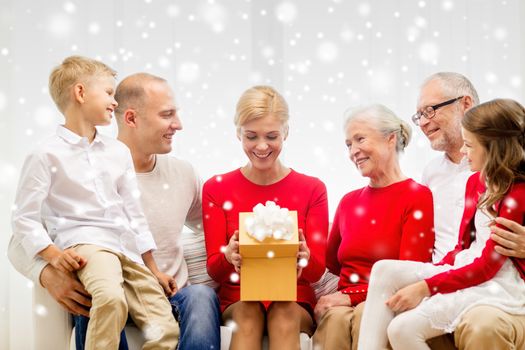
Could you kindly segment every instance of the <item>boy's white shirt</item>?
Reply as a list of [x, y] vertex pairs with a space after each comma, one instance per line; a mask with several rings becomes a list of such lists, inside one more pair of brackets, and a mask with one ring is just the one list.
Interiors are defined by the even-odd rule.
[[[126, 145], [117, 140], [97, 133], [92, 143], [62, 126], [58, 126], [56, 134], [43, 142], [38, 149], [26, 158], [21, 174], [12, 216], [13, 232], [12, 244], [22, 246], [28, 257], [33, 258], [42, 250], [52, 243], [63, 249], [79, 244], [93, 244], [105, 247], [113, 251], [122, 253], [135, 262], [143, 264], [140, 254], [157, 248], [140, 205], [140, 197], [131, 156]], [[37, 265], [43, 263], [38, 259], [32, 263]]]

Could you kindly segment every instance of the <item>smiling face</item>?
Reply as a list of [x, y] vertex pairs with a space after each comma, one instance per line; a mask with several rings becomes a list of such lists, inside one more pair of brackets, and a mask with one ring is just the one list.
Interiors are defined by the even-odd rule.
[[[461, 131], [461, 119], [464, 114], [459, 101], [443, 107], [436, 110], [435, 115], [432, 119], [421, 117], [419, 126], [425, 135], [430, 141], [432, 149], [439, 151], [443, 151], [447, 153], [453, 153], [458, 152], [462, 145]], [[440, 80], [435, 79], [430, 81], [422, 87], [419, 98], [417, 108], [418, 112], [426, 107], [435, 105], [441, 103], [457, 96], [445, 96]]]
[[462, 128], [461, 132], [463, 137], [464, 144], [460, 151], [464, 154], [468, 162], [471, 171], [481, 171], [485, 165], [487, 158], [487, 153], [485, 148], [481, 144], [474, 133]]
[[169, 85], [163, 81], [151, 80], [146, 82], [144, 87], [145, 93], [143, 105], [138, 108], [136, 113], [138, 145], [142, 152], [149, 154], [163, 154], [171, 152], [172, 148], [172, 139], [177, 130], [182, 130], [182, 125], [177, 113], [173, 92]]
[[387, 136], [383, 135], [377, 128], [368, 121], [363, 118], [357, 118], [350, 121], [346, 127], [345, 133], [346, 137], [346, 144], [349, 150], [350, 159], [356, 166], [362, 176], [373, 178], [379, 177], [384, 171], [383, 167], [391, 162], [392, 158], [396, 157], [395, 142], [395, 138], [393, 135]]
[[115, 80], [113, 76], [105, 74], [100, 74], [89, 79], [84, 85], [85, 90], [83, 96], [84, 102], [82, 106], [86, 118], [93, 126], [110, 124], [113, 113], [118, 104], [114, 98], [115, 90]]
[[261, 171], [265, 171], [274, 170], [278, 163], [277, 161], [283, 146], [283, 142], [287, 136], [287, 129], [283, 122], [271, 115], [250, 120], [240, 126], [238, 137], [241, 141], [243, 149], [254, 169]]

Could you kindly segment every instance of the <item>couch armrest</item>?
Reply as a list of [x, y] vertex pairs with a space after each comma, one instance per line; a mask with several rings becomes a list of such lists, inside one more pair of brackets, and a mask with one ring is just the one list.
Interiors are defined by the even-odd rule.
[[69, 350], [70, 346], [70, 342], [72, 325], [72, 320], [71, 315], [60, 306], [41, 285], [35, 284], [33, 291], [33, 316], [34, 338], [34, 349], [45, 350]]

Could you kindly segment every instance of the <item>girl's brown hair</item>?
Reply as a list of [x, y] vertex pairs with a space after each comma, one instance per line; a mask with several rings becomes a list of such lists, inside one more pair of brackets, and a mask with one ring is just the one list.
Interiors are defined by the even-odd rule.
[[471, 109], [466, 113], [462, 121], [463, 128], [475, 134], [476, 138], [485, 149], [487, 155], [485, 164], [481, 172], [486, 182], [487, 192], [477, 206], [483, 208], [493, 215], [497, 215], [494, 205], [504, 197], [514, 182], [519, 181], [525, 181], [525, 108], [516, 101], [509, 99], [494, 99]]

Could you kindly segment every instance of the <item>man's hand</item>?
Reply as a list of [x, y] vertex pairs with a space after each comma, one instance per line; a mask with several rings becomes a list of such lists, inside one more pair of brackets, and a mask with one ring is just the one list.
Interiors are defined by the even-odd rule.
[[317, 303], [314, 310], [314, 315], [317, 322], [320, 322], [322, 318], [328, 310], [330, 308], [336, 306], [351, 306], [351, 301], [348, 295], [340, 292], [329, 294], [321, 297]]
[[48, 292], [64, 309], [73, 314], [89, 317], [89, 309], [91, 306], [91, 297], [77, 278], [76, 276], [70, 273], [65, 273], [48, 264], [42, 271], [40, 277], [40, 282]]
[[430, 292], [427, 283], [424, 281], [420, 281], [407, 286], [403, 288], [398, 291], [391, 297], [386, 301], [386, 305], [395, 312], [401, 312], [406, 311], [412, 309], [417, 306], [421, 302], [424, 297], [430, 296]]
[[525, 227], [513, 221], [499, 217], [495, 219], [496, 223], [506, 227], [508, 231], [495, 225], [491, 226], [491, 239], [499, 245], [494, 246], [497, 253], [510, 257], [525, 258]]

